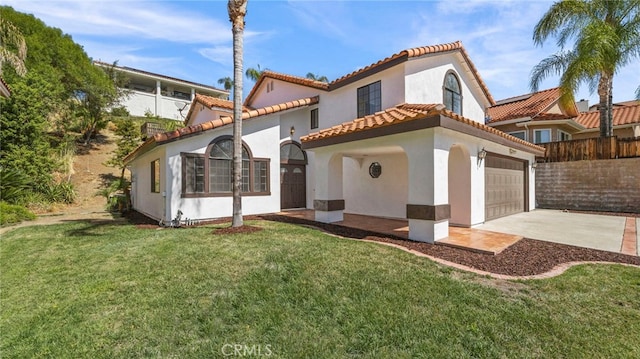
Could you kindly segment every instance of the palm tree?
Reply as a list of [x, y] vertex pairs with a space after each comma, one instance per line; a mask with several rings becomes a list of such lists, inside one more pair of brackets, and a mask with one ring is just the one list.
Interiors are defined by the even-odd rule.
[[328, 82], [328, 78], [325, 76], [319, 76], [309, 72], [308, 74], [307, 72], [306, 78], [309, 79], [316, 81], [324, 82]]
[[27, 52], [27, 48], [25, 40], [19, 29], [14, 25], [0, 16], [0, 74], [1, 76], [3, 66], [7, 63], [15, 70], [18, 75], [23, 76], [26, 74], [26, 70], [25, 61]]
[[259, 64], [258, 63], [257, 68], [248, 68], [245, 73], [247, 77], [255, 82], [259, 79], [263, 72], [269, 70], [268, 68], [262, 69], [261, 68]]
[[218, 79], [218, 84], [223, 85], [224, 89], [228, 91], [232, 89], [233, 85], [233, 79], [229, 77], [225, 77]]
[[[570, 105], [573, 101], [573, 94], [583, 82], [589, 84], [592, 92], [597, 88], [600, 105], [600, 137], [608, 137], [612, 135], [612, 85], [614, 73], [640, 55], [640, 0], [562, 0], [554, 3], [535, 26], [533, 37], [534, 43], [540, 46], [550, 36], [557, 37], [557, 44], [561, 47], [561, 51], [544, 59], [531, 71], [531, 89], [536, 92], [542, 80], [552, 74], [560, 75], [561, 102], [565, 105]], [[575, 39], [574, 47], [568, 51], [563, 48], [570, 39]]]
[[245, 23], [244, 22], [248, 0], [228, 0], [228, 10], [229, 18], [232, 24], [233, 42], [234, 76], [233, 83], [234, 81], [233, 132], [233, 206], [232, 227], [239, 227], [243, 226], [241, 199], [242, 171], [242, 92], [243, 88], [242, 81], [243, 55], [243, 35]]

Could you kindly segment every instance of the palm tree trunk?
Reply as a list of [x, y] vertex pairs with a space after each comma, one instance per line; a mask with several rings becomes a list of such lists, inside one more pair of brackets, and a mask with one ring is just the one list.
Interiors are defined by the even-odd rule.
[[233, 204], [232, 227], [239, 227], [243, 225], [241, 196], [242, 178], [242, 94], [243, 88], [242, 84], [243, 68], [243, 41], [244, 19], [246, 12], [247, 0], [229, 0], [228, 5], [229, 18], [232, 23], [233, 41], [234, 75], [234, 88], [233, 95], [234, 99], [233, 152]]
[[612, 116], [612, 82], [613, 76], [605, 72], [602, 71], [598, 86], [599, 103], [600, 121], [600, 137], [610, 137], [613, 135], [612, 130], [613, 125]]

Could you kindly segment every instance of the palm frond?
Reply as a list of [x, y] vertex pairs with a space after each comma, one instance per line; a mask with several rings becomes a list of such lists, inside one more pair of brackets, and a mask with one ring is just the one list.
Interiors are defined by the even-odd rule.
[[537, 92], [540, 84], [543, 80], [553, 75], [562, 75], [571, 60], [575, 56], [570, 52], [561, 52], [550, 56], [540, 61], [540, 63], [535, 66], [531, 72], [530, 87], [533, 92]]

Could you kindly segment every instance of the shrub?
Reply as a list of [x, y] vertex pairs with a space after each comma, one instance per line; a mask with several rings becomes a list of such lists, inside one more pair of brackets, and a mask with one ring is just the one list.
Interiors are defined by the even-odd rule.
[[5, 169], [0, 167], [0, 199], [5, 202], [12, 203], [16, 203], [27, 194], [30, 187], [31, 181], [28, 177], [18, 170], [12, 169]]
[[118, 107], [112, 108], [110, 112], [112, 116], [121, 117], [129, 117], [130, 115], [129, 111], [123, 106]]
[[0, 202], [0, 225], [4, 226], [5, 225], [10, 224], [19, 223], [23, 221], [33, 220], [37, 217], [26, 208], [18, 205], [15, 205], [4, 202]]

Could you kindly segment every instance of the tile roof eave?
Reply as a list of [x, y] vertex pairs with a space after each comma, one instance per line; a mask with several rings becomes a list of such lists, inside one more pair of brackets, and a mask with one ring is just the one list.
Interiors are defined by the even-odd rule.
[[[156, 134], [148, 139], [142, 144], [135, 149], [124, 158], [125, 166], [136, 158], [149, 151], [157, 146], [194, 136], [215, 129], [231, 124], [233, 121], [231, 116], [225, 116], [218, 119], [211, 120], [197, 125], [193, 125], [172, 131]], [[316, 96], [307, 98], [300, 99], [259, 109], [244, 109], [242, 116], [242, 121], [260, 117], [307, 106], [313, 105], [319, 103], [319, 97]]]
[[[445, 109], [440, 105], [432, 105], [402, 104], [392, 108], [388, 109], [381, 112], [348, 122], [304, 136], [300, 139], [304, 148], [315, 148], [358, 140], [363, 132], [373, 130], [371, 137], [375, 137], [433, 127], [442, 127], [476, 136], [479, 134], [490, 141], [514, 147], [527, 152], [539, 155], [544, 154], [544, 148], [507, 134], [492, 127], [465, 118]], [[385, 122], [368, 121], [369, 125], [362, 125], [367, 123], [367, 119], [393, 111], [395, 109], [405, 109], [418, 111], [419, 114]], [[393, 129], [382, 130], [393, 126], [399, 126]], [[397, 125], [407, 124], [402, 127]], [[423, 123], [416, 122], [423, 121]]]

